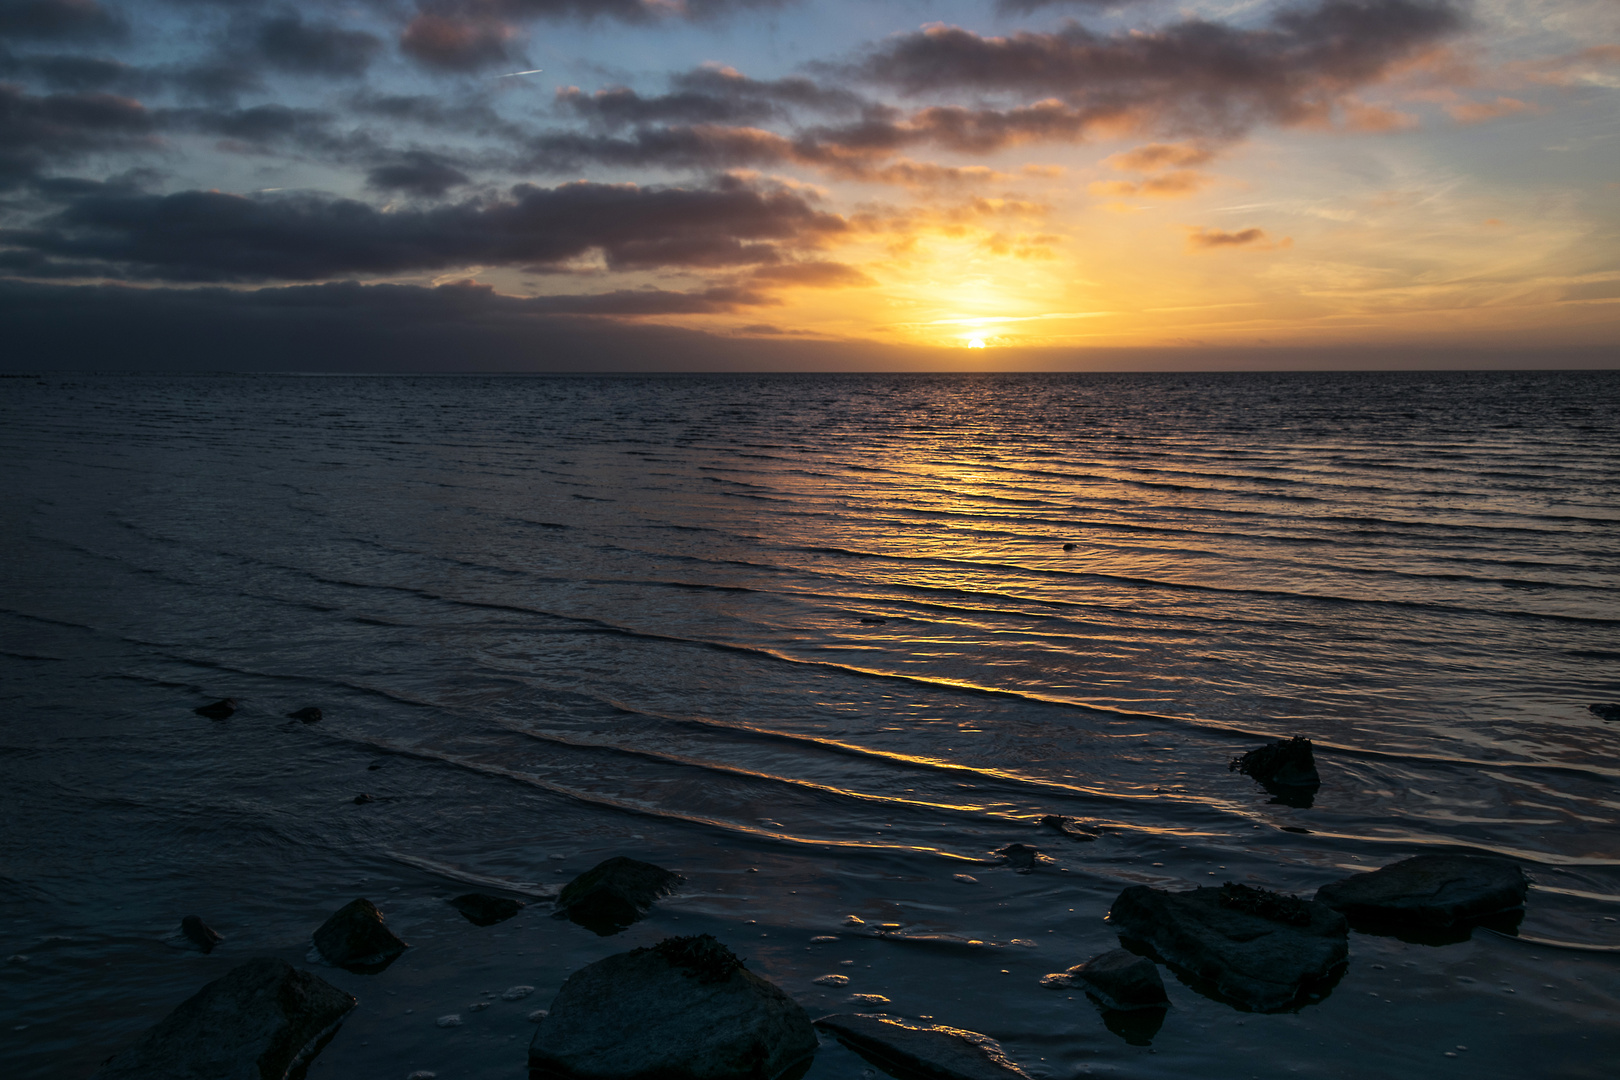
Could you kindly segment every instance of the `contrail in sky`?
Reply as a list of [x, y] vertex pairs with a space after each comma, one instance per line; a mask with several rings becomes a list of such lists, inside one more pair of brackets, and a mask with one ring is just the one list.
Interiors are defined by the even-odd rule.
[[508, 73], [502, 74], [491, 78], [504, 78], [539, 73], [544, 69], [531, 69], [531, 70]]

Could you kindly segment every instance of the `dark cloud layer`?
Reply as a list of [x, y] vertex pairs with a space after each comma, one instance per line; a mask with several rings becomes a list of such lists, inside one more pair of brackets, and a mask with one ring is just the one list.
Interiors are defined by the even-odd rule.
[[263, 20], [252, 33], [253, 44], [259, 56], [271, 67], [290, 72], [337, 77], [352, 77], [362, 75], [382, 46], [382, 41], [369, 33], [349, 30], [332, 23], [304, 21], [298, 13], [293, 12]]
[[390, 274], [478, 265], [552, 266], [596, 253], [613, 269], [746, 266], [773, 263], [846, 228], [842, 219], [816, 209], [800, 195], [727, 182], [710, 188], [658, 188], [578, 182], [549, 188], [520, 184], [499, 200], [474, 199], [441, 207], [384, 212], [360, 201], [312, 195], [259, 199], [199, 190], [167, 195], [93, 193], [74, 199], [55, 216], [33, 227], [0, 230], [0, 244], [70, 262], [100, 261], [134, 276], [183, 281], [315, 280], [348, 274]]
[[867, 104], [860, 96], [844, 88], [828, 87], [802, 76], [771, 80], [755, 80], [728, 68], [705, 67], [673, 76], [671, 93], [646, 97], [627, 87], [612, 87], [587, 96], [575, 86], [558, 91], [557, 102], [560, 108], [603, 129], [614, 130], [633, 125], [670, 124], [745, 124], [789, 117], [794, 109], [822, 112], [855, 112]]
[[1394, 65], [1458, 31], [1465, 22], [1460, 9], [1448, 0], [1323, 0], [1314, 5], [1281, 9], [1263, 27], [1248, 29], [1193, 18], [1156, 29], [1101, 36], [1075, 23], [1051, 33], [1024, 32], [989, 38], [958, 27], [936, 26], [895, 39], [873, 52], [857, 70], [867, 80], [913, 94], [960, 91], [1003, 92], [1033, 98], [1056, 96], [1076, 108], [1138, 114], [1141, 124], [1168, 130], [1237, 133], [1260, 121], [1295, 123], [1326, 119], [1342, 95], [1381, 78]]
[[92, 41], [121, 38], [127, 31], [127, 24], [120, 15], [94, 0], [0, 0], [0, 38]]
[[44, 170], [98, 152], [126, 148], [148, 140], [154, 129], [153, 117], [138, 101], [103, 93], [32, 95], [15, 86], [0, 83], [0, 189], [15, 186], [40, 176]]

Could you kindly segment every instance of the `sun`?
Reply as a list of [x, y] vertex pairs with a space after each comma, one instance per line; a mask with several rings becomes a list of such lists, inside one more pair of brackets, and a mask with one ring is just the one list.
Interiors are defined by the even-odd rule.
[[968, 342], [967, 347], [971, 349], [983, 349], [987, 347], [983, 339], [975, 338]]

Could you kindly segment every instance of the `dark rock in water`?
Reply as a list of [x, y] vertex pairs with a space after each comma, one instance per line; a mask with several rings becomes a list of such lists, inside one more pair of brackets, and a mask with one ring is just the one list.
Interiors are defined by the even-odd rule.
[[887, 619], [879, 617], [861, 617], [860, 622], [864, 624], [886, 624]]
[[360, 898], [351, 902], [332, 915], [313, 935], [313, 941], [321, 956], [334, 965], [362, 973], [381, 971], [409, 947], [388, 929], [381, 912], [368, 899]]
[[684, 881], [681, 875], [641, 861], [621, 856], [604, 861], [576, 878], [563, 888], [555, 901], [556, 917], [566, 917], [602, 936], [614, 934], [645, 917], [658, 899], [671, 892]]
[[1307, 995], [1314, 985], [1328, 980], [1347, 960], [1348, 925], [1343, 915], [1323, 904], [1293, 900], [1303, 908], [1304, 924], [1267, 917], [1261, 907], [1233, 906], [1231, 889], [1207, 887], [1174, 894], [1144, 886], [1132, 886], [1121, 892], [1108, 915], [1110, 925], [1123, 936], [1145, 943], [1167, 962], [1212, 985], [1218, 995], [1257, 1011], [1282, 1010]]
[[474, 893], [456, 897], [448, 902], [470, 921], [480, 926], [493, 925], [513, 917], [525, 906], [523, 902], [513, 899], [485, 894]]
[[535, 1033], [529, 1051], [530, 1076], [593, 1080], [770, 1080], [809, 1058], [818, 1047], [815, 1034], [805, 1010], [774, 985], [746, 969], [730, 950], [709, 935], [667, 939], [657, 945], [611, 956], [575, 972], [563, 985]]
[[292, 719], [298, 720], [307, 724], [319, 722], [324, 718], [321, 709], [310, 705], [285, 715]]
[[1620, 721], [1620, 704], [1611, 703], [1607, 704], [1593, 704], [1588, 706], [1589, 710], [1600, 718], [1606, 721]]
[[1066, 985], [1079, 987], [1093, 995], [1109, 1010], [1164, 1009], [1169, 1003], [1157, 966], [1153, 961], [1123, 949], [1114, 949], [1056, 976], [1048, 976], [1041, 981], [1048, 985]]
[[1072, 839], [1082, 841], [1096, 841], [1101, 831], [1097, 826], [1085, 824], [1079, 819], [1057, 815], [1045, 815], [1040, 820], [1041, 826], [1055, 830]]
[[204, 953], [211, 953], [215, 946], [224, 938], [205, 924], [198, 915], [188, 915], [183, 918], [181, 925], [182, 934]]
[[1224, 907], [1294, 926], [1309, 926], [1313, 920], [1308, 903], [1295, 896], [1275, 892], [1238, 883], [1226, 882], [1219, 888], [1218, 900]]
[[1066, 543], [1062, 546], [1064, 551], [1068, 552], [1076, 550], [1076, 545], [1073, 543]]
[[319, 1051], [357, 1001], [310, 972], [298, 971], [282, 960], [263, 958], [249, 961], [203, 987], [150, 1030], [134, 1046], [108, 1061], [95, 1080], [278, 1080], [298, 1074]]
[[1111, 1032], [1124, 1040], [1127, 1044], [1135, 1046], [1149, 1046], [1163, 1025], [1168, 1011], [1165, 1007], [1153, 1009], [1127, 1010], [1104, 1009], [1101, 1014], [1104, 1025]]
[[1238, 771], [1265, 784], [1274, 784], [1292, 787], [1318, 787], [1321, 781], [1315, 765], [1312, 745], [1309, 739], [1297, 737], [1290, 739], [1277, 741], [1247, 752], [1229, 762], [1229, 771]]
[[1422, 926], [1447, 926], [1523, 907], [1529, 884], [1520, 866], [1505, 858], [1454, 854], [1432, 854], [1416, 856], [1368, 873], [1358, 873], [1318, 889], [1315, 899], [1361, 922]]
[[1012, 843], [994, 853], [1004, 859], [1007, 865], [1011, 866], [1019, 873], [1027, 873], [1033, 870], [1037, 863], [1040, 854], [1037, 848], [1019, 843]]
[[233, 699], [226, 698], [198, 707], [193, 710], [195, 714], [214, 720], [223, 720], [229, 718], [238, 708], [237, 702]]
[[938, 1025], [913, 1025], [882, 1017], [857, 1014], [833, 1014], [814, 1021], [818, 1028], [831, 1033], [861, 1056], [891, 1075], [909, 1080], [1017, 1080], [1028, 1076], [1004, 1054], [997, 1042], [979, 1033]]
[[361, 793], [352, 800], [355, 805], [362, 805], [372, 803], [377, 801], [376, 797], [368, 793]]

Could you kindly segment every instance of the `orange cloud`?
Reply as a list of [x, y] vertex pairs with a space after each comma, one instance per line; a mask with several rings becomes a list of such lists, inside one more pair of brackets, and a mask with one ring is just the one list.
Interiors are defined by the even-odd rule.
[[1104, 163], [1119, 171], [1154, 172], [1169, 168], [1184, 169], [1207, 164], [1216, 156], [1214, 151], [1206, 147], [1191, 143], [1151, 143], [1129, 151], [1118, 153], [1104, 159]]
[[1500, 96], [1493, 102], [1462, 102], [1447, 106], [1446, 111], [1457, 122], [1465, 124], [1479, 123], [1506, 116], [1530, 111], [1534, 108], [1521, 100]]
[[1206, 227], [1189, 227], [1188, 244], [1190, 250], [1208, 250], [1232, 247], [1245, 247], [1255, 250], [1272, 250], [1291, 246], [1292, 240], [1288, 236], [1272, 243], [1265, 231], [1257, 227], [1250, 227], [1233, 233]]
[[1126, 181], [1113, 181], [1097, 182], [1090, 185], [1089, 189], [1093, 195], [1117, 197], [1182, 198], [1192, 194], [1214, 182], [1210, 176], [1193, 170], [1179, 170], [1161, 175], [1148, 177], [1138, 182]]

